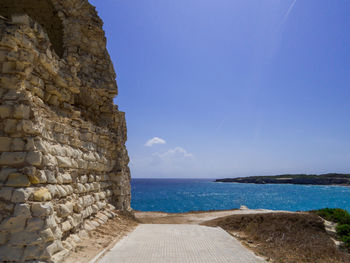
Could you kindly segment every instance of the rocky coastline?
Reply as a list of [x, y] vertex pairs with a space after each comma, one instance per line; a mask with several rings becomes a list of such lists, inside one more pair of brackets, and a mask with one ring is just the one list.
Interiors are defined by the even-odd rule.
[[330, 174], [322, 174], [318, 175], [308, 174], [289, 174], [270, 176], [260, 176], [242, 177], [232, 178], [216, 179], [215, 182], [236, 183], [242, 183], [265, 184], [289, 184], [312, 185], [341, 185], [346, 186], [350, 185], [350, 174], [328, 173]]

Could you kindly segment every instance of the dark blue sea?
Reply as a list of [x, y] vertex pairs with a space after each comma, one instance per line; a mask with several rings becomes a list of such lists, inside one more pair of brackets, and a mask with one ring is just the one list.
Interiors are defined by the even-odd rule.
[[338, 186], [327, 186], [276, 184], [268, 184], [262, 185], [256, 184], [216, 183], [211, 179], [132, 179], [131, 183], [132, 189], [132, 200], [131, 205], [134, 210], [147, 211], [180, 212], [184, 212], [202, 210], [210, 210], [233, 209], [244, 205], [252, 209], [266, 209], [296, 211], [305, 211], [327, 207], [332, 208], [338, 207], [350, 211], [350, 187]]

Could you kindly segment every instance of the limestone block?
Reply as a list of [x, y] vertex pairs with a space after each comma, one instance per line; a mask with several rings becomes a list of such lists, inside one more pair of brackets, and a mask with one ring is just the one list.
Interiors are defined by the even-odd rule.
[[55, 216], [53, 215], [49, 215], [51, 216], [48, 216], [45, 222], [45, 226], [50, 227], [52, 229], [56, 228], [57, 226], [57, 222], [56, 224]]
[[95, 179], [93, 175], [91, 173], [88, 178], [88, 181], [89, 183], [94, 182]]
[[56, 186], [54, 185], [46, 185], [45, 187], [48, 189], [52, 197], [53, 198], [61, 196], [59, 195], [59, 191], [58, 191]]
[[88, 176], [86, 175], [84, 175], [79, 178], [80, 179], [80, 183], [84, 183], [83, 184], [88, 182]]
[[72, 226], [70, 222], [69, 221], [68, 219], [67, 221], [65, 221], [61, 224], [61, 228], [62, 232], [65, 232], [70, 230], [71, 228], [72, 230]]
[[78, 168], [81, 169], [88, 169], [88, 162], [85, 161], [81, 159], [78, 159], [77, 162]]
[[[16, 78], [12, 77], [14, 76], [8, 77], [2, 76], [0, 79], [0, 86], [1, 86], [7, 89], [18, 89], [18, 88], [21, 84], [20, 80]], [[7, 66], [9, 66], [8, 64]]]
[[11, 201], [15, 203], [22, 203], [27, 201], [33, 192], [33, 189], [28, 187], [26, 188], [14, 189], [12, 193]]
[[0, 245], [3, 245], [7, 243], [9, 239], [10, 235], [10, 233], [6, 231], [0, 231]]
[[42, 133], [43, 132], [43, 128], [34, 124], [33, 122], [29, 120], [23, 119], [18, 122], [17, 127], [16, 126], [17, 131], [22, 131], [28, 134], [38, 135]]
[[59, 184], [63, 184], [63, 178], [61, 174], [58, 174], [56, 177], [57, 183]]
[[72, 213], [73, 211], [73, 203], [69, 202], [68, 202], [64, 204], [59, 204], [57, 207], [57, 215], [60, 217], [66, 217]]
[[86, 192], [88, 192], [92, 190], [90, 186], [91, 185], [87, 183], [85, 184], [84, 185]]
[[13, 119], [6, 119], [4, 122], [4, 132], [9, 133], [7, 134], [12, 134], [17, 132], [17, 120]]
[[0, 171], [0, 181], [1, 183], [5, 182], [10, 174], [15, 173], [18, 171], [15, 169], [3, 167]]
[[29, 260], [34, 260], [34, 262], [37, 262], [37, 260], [42, 253], [43, 249], [40, 245], [28, 245], [24, 250], [23, 259], [28, 261]]
[[56, 157], [58, 164], [58, 166], [61, 168], [68, 168], [72, 167], [72, 163], [71, 159], [67, 157], [58, 156]]
[[92, 205], [94, 202], [94, 198], [90, 195], [85, 195], [87, 196], [83, 196], [83, 202], [85, 207]]
[[101, 212], [109, 218], [114, 218], [115, 216], [115, 214], [108, 211], [103, 211]]
[[31, 151], [30, 153], [29, 151], [26, 157], [26, 161], [30, 164], [36, 166], [40, 166], [42, 162], [42, 153], [38, 151]]
[[59, 193], [59, 196], [62, 197], [67, 196], [67, 194], [68, 194], [63, 186], [59, 185], [56, 186], [56, 187]]
[[89, 220], [87, 220], [84, 222], [84, 226], [83, 226], [85, 230], [90, 231], [94, 230], [95, 229], [97, 228], [93, 225], [91, 223]]
[[18, 246], [4, 245], [5, 246], [0, 246], [0, 250], [1, 260], [3, 262], [19, 262], [22, 256], [24, 249], [22, 246]]
[[63, 232], [61, 231], [60, 227], [57, 226], [54, 228], [53, 229], [54, 238], [57, 240], [61, 240], [62, 236], [63, 236]]
[[29, 119], [30, 115], [30, 110], [29, 106], [21, 104], [17, 106], [14, 109], [13, 117], [17, 119]]
[[8, 177], [8, 179], [6, 183], [7, 186], [16, 187], [26, 187], [31, 185], [29, 184], [31, 184], [27, 175], [19, 173], [11, 173]]
[[13, 189], [9, 187], [2, 187], [0, 190], [0, 199], [7, 200], [5, 201], [9, 201], [11, 200], [12, 192]]
[[38, 230], [43, 229], [45, 221], [41, 218], [37, 217], [32, 217], [27, 220], [26, 231], [32, 232]]
[[110, 210], [114, 210], [117, 208], [111, 204], [107, 204], [106, 207]]
[[96, 202], [100, 201], [100, 197], [99, 193], [94, 193], [93, 195]]
[[57, 182], [55, 175], [52, 171], [46, 170], [45, 172], [47, 180], [48, 183], [52, 184], [56, 184]]
[[27, 218], [20, 216], [16, 216], [18, 217], [11, 217], [4, 219], [0, 225], [0, 231], [14, 231], [12, 232], [24, 230]]
[[30, 218], [31, 216], [30, 205], [28, 204], [23, 204], [17, 203], [19, 204], [16, 204], [14, 211], [14, 215], [15, 217], [19, 217]]
[[98, 206], [99, 210], [103, 209], [106, 205], [104, 202], [97, 202], [96, 205]]
[[52, 85], [45, 85], [45, 91], [48, 93], [55, 95], [59, 98], [61, 97], [61, 93], [59, 89]]
[[95, 204], [93, 205], [92, 206], [93, 213], [97, 213], [99, 211], [99, 207]]
[[43, 253], [41, 254], [39, 258], [41, 259], [48, 260], [50, 257], [52, 261], [52, 256], [59, 251], [64, 250], [64, 249], [62, 245], [61, 241], [57, 240], [55, 241], [54, 241], [44, 249]]
[[33, 216], [48, 216], [52, 214], [53, 212], [53, 208], [51, 203], [47, 202], [48, 203], [34, 203], [33, 202], [31, 211], [32, 209]]
[[25, 144], [24, 140], [23, 140], [20, 138], [14, 138], [12, 141], [11, 147], [11, 151], [24, 151], [25, 149]]
[[70, 240], [68, 238], [64, 241], [62, 241], [63, 246], [65, 249], [70, 251], [74, 249], [75, 245], [74, 247], [71, 241], [70, 243]]
[[93, 184], [93, 188], [94, 190], [98, 190], [99, 192], [100, 188], [100, 184], [98, 182], [94, 182]]
[[34, 143], [34, 139], [32, 138], [26, 138], [27, 141], [25, 146], [25, 150], [28, 151], [32, 151], [36, 150], [35, 144]]
[[77, 183], [76, 187], [74, 192], [77, 193], [84, 193], [86, 190], [83, 184], [79, 183]]
[[10, 151], [11, 144], [12, 140], [12, 138], [8, 137], [0, 137], [0, 152], [6, 152]]
[[40, 189], [34, 192], [33, 197], [35, 201], [39, 201], [42, 202], [51, 200], [52, 198], [50, 191], [46, 188], [40, 188]]
[[43, 153], [49, 152], [50, 149], [49, 149], [47, 144], [42, 139], [38, 138], [37, 137], [34, 141], [35, 146], [38, 151], [45, 152]]
[[51, 241], [55, 240], [54, 239], [54, 235], [51, 229], [49, 228], [46, 229], [42, 231], [40, 231], [40, 236], [45, 243]]
[[79, 167], [79, 165], [77, 161], [73, 159], [71, 159], [72, 164], [71, 168], [73, 168], [78, 169]]
[[78, 226], [79, 225], [83, 222], [83, 219], [81, 214], [74, 213], [72, 216], [68, 217], [69, 220], [73, 226], [74, 227]]
[[14, 233], [12, 234], [10, 239], [9, 242], [11, 245], [24, 245], [31, 244], [33, 245], [42, 243], [43, 241], [39, 234], [35, 231], [22, 231], [19, 233]]
[[16, 71], [16, 62], [11, 61], [9, 62], [3, 62], [2, 65], [2, 73], [14, 73], [12, 72]]
[[30, 175], [36, 175], [37, 171], [36, 167], [30, 166], [26, 166], [28, 167], [25, 167], [22, 169], [23, 173], [29, 176]]
[[46, 171], [40, 170], [35, 174], [33, 174], [28, 176], [31, 183], [34, 184], [42, 184], [47, 182], [47, 180], [45, 172]]
[[51, 262], [56, 263], [62, 263], [64, 260], [69, 254], [69, 250], [65, 249], [53, 255], [51, 259]]
[[43, 163], [41, 163], [45, 166], [52, 167], [54, 167], [58, 165], [56, 157], [50, 154], [47, 154], [43, 155]]
[[79, 203], [75, 203], [73, 207], [74, 212], [76, 213], [80, 213], [84, 208], [84, 206], [83, 205]]
[[8, 166], [19, 165], [23, 165], [25, 160], [26, 154], [25, 152], [3, 152], [0, 157], [0, 165]]
[[73, 194], [74, 190], [72, 186], [68, 184], [69, 185], [63, 185], [63, 187], [67, 193], [69, 195]]
[[24, 15], [20, 14], [22, 15], [12, 15], [11, 20], [12, 18], [12, 23], [14, 24], [27, 25], [29, 26], [30, 25], [32, 21], [30, 17], [28, 15]]
[[12, 106], [10, 105], [0, 105], [0, 118], [4, 119], [7, 118], [11, 117], [12, 110]]

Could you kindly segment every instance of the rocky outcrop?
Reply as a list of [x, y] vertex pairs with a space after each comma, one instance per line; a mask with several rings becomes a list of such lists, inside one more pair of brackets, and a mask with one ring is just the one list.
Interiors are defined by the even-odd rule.
[[130, 210], [130, 174], [128, 166], [129, 160], [125, 145], [126, 139], [126, 127], [124, 113], [119, 111], [112, 99], [118, 94], [114, 69], [106, 49], [106, 41], [101, 21], [94, 8], [85, 0], [68, 1], [62, 0], [1, 0], [0, 8], [0, 169], [0, 261], [23, 262], [27, 261], [60, 262], [86, 233], [113, 217], [113, 209]]

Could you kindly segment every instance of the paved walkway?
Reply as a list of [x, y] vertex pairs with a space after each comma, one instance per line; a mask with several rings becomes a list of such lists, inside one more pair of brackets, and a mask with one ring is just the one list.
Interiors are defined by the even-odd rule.
[[260, 263], [265, 261], [256, 257], [253, 253], [244, 247], [239, 242], [226, 232], [220, 228], [216, 228], [197, 225], [181, 224], [141, 224], [128, 236], [116, 244], [99, 262], [104, 263], [205, 263]]

